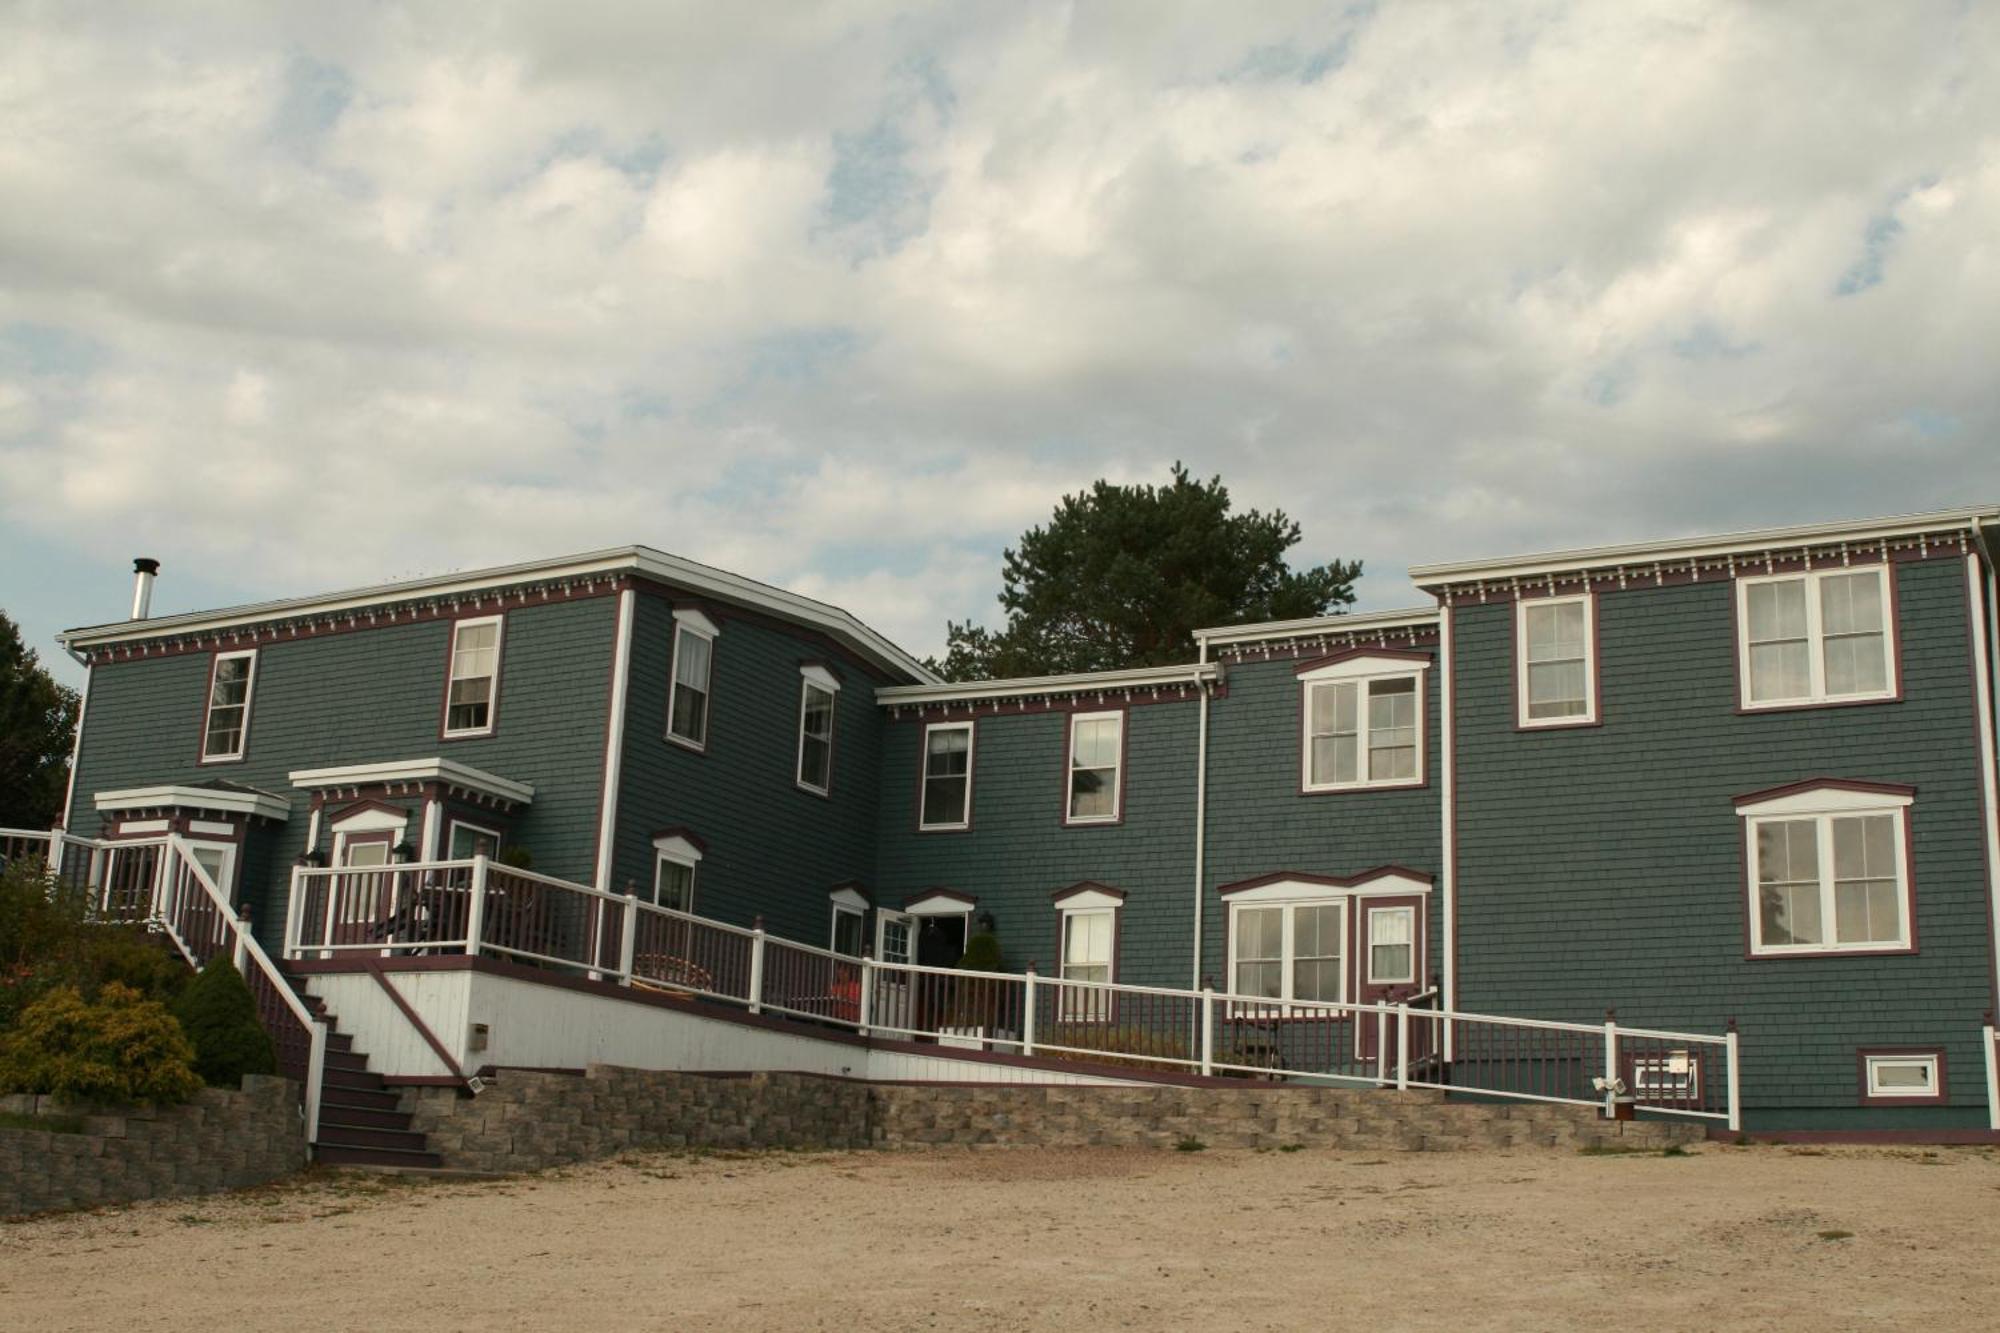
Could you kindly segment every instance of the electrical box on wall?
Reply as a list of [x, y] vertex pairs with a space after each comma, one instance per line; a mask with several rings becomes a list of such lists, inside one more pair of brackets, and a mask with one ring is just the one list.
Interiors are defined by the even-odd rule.
[[468, 1048], [469, 1052], [483, 1052], [488, 1049], [490, 1032], [488, 1023], [472, 1023], [470, 1029]]

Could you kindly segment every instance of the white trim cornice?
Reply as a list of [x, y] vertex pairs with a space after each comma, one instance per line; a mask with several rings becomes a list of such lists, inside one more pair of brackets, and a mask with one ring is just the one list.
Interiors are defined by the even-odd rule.
[[267, 793], [189, 785], [159, 785], [97, 792], [94, 797], [95, 808], [101, 811], [164, 808], [200, 809], [248, 815], [282, 821], [289, 820], [289, 805], [279, 797]]
[[294, 786], [304, 789], [360, 787], [393, 782], [443, 782], [516, 804], [532, 803], [534, 788], [529, 784], [507, 779], [453, 760], [433, 757], [426, 758], [293, 771], [287, 775]]
[[657, 857], [691, 867], [696, 865], [703, 859], [704, 853], [688, 838], [678, 835], [665, 835], [651, 840]]
[[1295, 879], [1281, 880], [1228, 894], [1224, 899], [1225, 904], [1313, 901], [1344, 897], [1398, 895], [1427, 895], [1433, 891], [1432, 882], [1395, 871], [1386, 871], [1348, 884], [1336, 885], [1313, 880]]
[[1386, 654], [1363, 653], [1344, 657], [1340, 660], [1298, 674], [1298, 681], [1308, 684], [1339, 680], [1367, 679], [1379, 677], [1421, 674], [1429, 670], [1430, 662], [1413, 660], [1409, 657]]
[[1734, 806], [1738, 815], [1749, 817], [1795, 816], [1860, 812], [1875, 812], [1909, 807], [1915, 798], [1909, 793], [1860, 790], [1829, 784], [1759, 800], [1740, 801]]

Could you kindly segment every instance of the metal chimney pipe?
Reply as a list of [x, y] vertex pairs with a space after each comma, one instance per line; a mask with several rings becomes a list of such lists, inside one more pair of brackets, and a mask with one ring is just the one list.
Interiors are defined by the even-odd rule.
[[134, 559], [134, 587], [131, 620], [144, 620], [149, 614], [151, 592], [160, 564], [156, 559], [142, 557]]

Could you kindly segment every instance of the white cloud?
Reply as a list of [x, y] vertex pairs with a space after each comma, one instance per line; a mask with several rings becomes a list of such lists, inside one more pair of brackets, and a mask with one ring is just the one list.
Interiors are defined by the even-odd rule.
[[1306, 526], [1301, 558], [1365, 557], [1370, 603], [1407, 601], [1400, 568], [1423, 559], [1928, 505], [2000, 490], [1991, 348], [2000, 344], [2000, 125], [2000, 23], [1982, 9], [1515, 6], [849, 6], [787, 11], [600, 3], [369, 11], [7, 11], [0, 19], [0, 514], [21, 535], [99, 575], [139, 546], [247, 596], [639, 539], [840, 601], [921, 652], [940, 648], [945, 617], [991, 616], [1000, 547], [1093, 477], [1159, 481], [1174, 457], [1225, 476], [1241, 503], [1284, 507]]

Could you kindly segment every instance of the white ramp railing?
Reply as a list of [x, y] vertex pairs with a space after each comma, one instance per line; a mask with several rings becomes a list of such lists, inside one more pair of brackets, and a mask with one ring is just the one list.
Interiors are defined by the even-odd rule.
[[1116, 1064], [1156, 1070], [1453, 1091], [1510, 1099], [1596, 1106], [1613, 1115], [1636, 1110], [1740, 1125], [1737, 1035], [1670, 1031], [1618, 1024], [1534, 1020], [1442, 1009], [1434, 991], [1381, 1003], [1276, 1000], [1269, 997], [901, 964], [847, 955], [571, 883], [478, 858], [361, 869], [298, 868], [293, 877], [285, 953], [294, 959], [462, 953], [563, 969], [619, 984], [665, 990], [876, 1035], [935, 1042], [943, 1047]]

